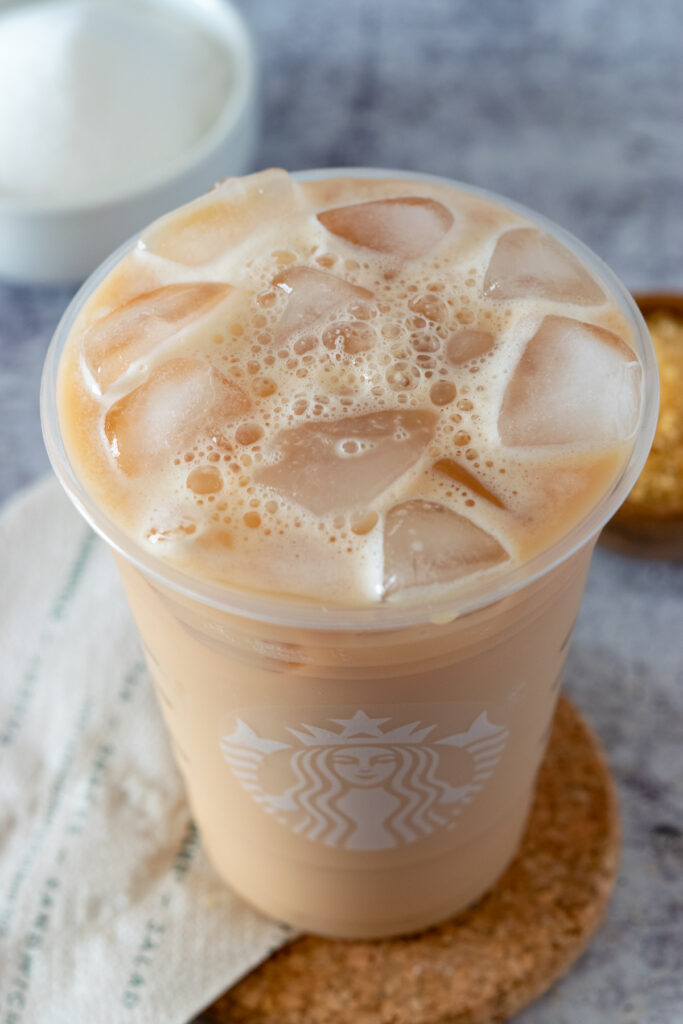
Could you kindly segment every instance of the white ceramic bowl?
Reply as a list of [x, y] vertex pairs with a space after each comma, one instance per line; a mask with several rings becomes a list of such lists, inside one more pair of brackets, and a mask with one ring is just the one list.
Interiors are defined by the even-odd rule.
[[232, 64], [233, 81], [220, 114], [210, 131], [178, 158], [140, 184], [93, 201], [73, 202], [33, 202], [0, 195], [0, 278], [16, 282], [35, 283], [73, 283], [83, 280], [108, 253], [160, 215], [201, 194], [220, 178], [244, 173], [250, 166], [254, 151], [258, 124], [256, 102], [256, 63], [250, 35], [239, 12], [226, 0], [147, 0], [151, 5], [174, 11], [197, 24], [227, 50]]

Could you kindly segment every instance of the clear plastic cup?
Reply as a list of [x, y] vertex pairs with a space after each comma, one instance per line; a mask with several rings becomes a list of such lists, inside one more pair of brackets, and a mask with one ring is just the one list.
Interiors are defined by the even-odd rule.
[[[643, 370], [642, 406], [631, 455], [620, 476], [596, 506], [548, 549], [508, 573], [462, 586], [449, 595], [410, 606], [336, 607], [230, 588], [193, 577], [158, 560], [128, 537], [88, 495], [65, 451], [57, 416], [56, 384], [60, 353], [79, 309], [128, 247], [121, 248], [86, 282], [65, 313], [46, 356], [41, 398], [44, 438], [55, 471], [78, 510], [113, 549], [203, 843], [220, 876], [256, 908], [297, 927], [328, 936], [354, 938], [399, 935], [437, 924], [476, 900], [494, 884], [514, 856], [523, 833], [560, 686], [562, 670], [597, 534], [626, 497], [647, 456], [656, 424], [658, 383], [654, 353], [643, 319], [624, 286], [600, 260], [560, 228], [513, 203], [505, 203], [556, 236], [595, 273], [632, 323]], [[298, 177], [375, 176], [440, 181], [501, 203], [498, 196], [430, 176], [381, 170], [349, 169], [308, 172]]]

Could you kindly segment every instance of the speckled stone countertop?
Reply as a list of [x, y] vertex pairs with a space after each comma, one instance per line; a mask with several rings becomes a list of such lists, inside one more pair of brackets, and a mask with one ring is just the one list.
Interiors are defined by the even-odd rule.
[[[683, 10], [679, 0], [563, 0], [346, 0], [342, 5], [296, 0], [242, 0], [241, 6], [256, 35], [262, 58], [263, 133], [255, 167], [279, 165], [289, 168], [352, 165], [424, 170], [478, 184], [517, 199], [555, 219], [595, 249], [632, 289], [683, 289], [683, 122], [681, 118]], [[606, 925], [568, 977], [516, 1019], [524, 1024], [683, 1024], [683, 565], [638, 561], [597, 549], [566, 673], [566, 688], [603, 738], [619, 789], [624, 830], [622, 870]], [[38, 423], [38, 377], [48, 340], [73, 290], [0, 285], [0, 502], [48, 469]]]

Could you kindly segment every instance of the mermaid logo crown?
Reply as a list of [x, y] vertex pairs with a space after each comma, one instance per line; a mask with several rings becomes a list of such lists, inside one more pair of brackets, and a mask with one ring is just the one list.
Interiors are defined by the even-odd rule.
[[[302, 724], [301, 729], [286, 727], [288, 732], [306, 747], [321, 746], [326, 747], [365, 744], [419, 744], [434, 730], [435, 724], [420, 728], [420, 722], [407, 723], [396, 728], [383, 730], [382, 726], [391, 721], [388, 717], [372, 718], [360, 709], [349, 719], [328, 719], [341, 728], [336, 731], [319, 726]], [[264, 755], [291, 748], [290, 744], [260, 736], [245, 722], [237, 718], [235, 731], [222, 737], [221, 744], [224, 751], [239, 748], [252, 750]], [[436, 744], [462, 748], [507, 733], [507, 728], [491, 724], [485, 712], [481, 712], [466, 731], [429, 741]]]
[[407, 743], [414, 744], [420, 742], [436, 727], [432, 725], [418, 730], [419, 722], [408, 723], [392, 730], [383, 731], [381, 726], [392, 720], [388, 718], [371, 718], [362, 711], [357, 711], [351, 719], [328, 719], [343, 728], [339, 732], [320, 727], [304, 724], [301, 731], [293, 728], [287, 730], [306, 746], [325, 746], [348, 745], [352, 740], [354, 744], [365, 744], [389, 743], [396, 744]]

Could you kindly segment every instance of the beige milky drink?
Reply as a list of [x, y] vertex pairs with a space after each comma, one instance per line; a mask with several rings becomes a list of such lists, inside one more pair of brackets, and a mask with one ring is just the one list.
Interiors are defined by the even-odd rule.
[[113, 546], [196, 818], [215, 867], [236, 890], [265, 912], [312, 931], [338, 936], [380, 936], [410, 931], [444, 919], [485, 892], [511, 860], [522, 832], [596, 533], [624, 495], [643, 462], [654, 426], [655, 388], [647, 333], [622, 287], [591, 254], [550, 226], [487, 195], [431, 179], [380, 176], [297, 177], [275, 170], [224, 184], [153, 225], [85, 288], [58, 331], [46, 372], [44, 392], [47, 445], [65, 485], [85, 515]]

